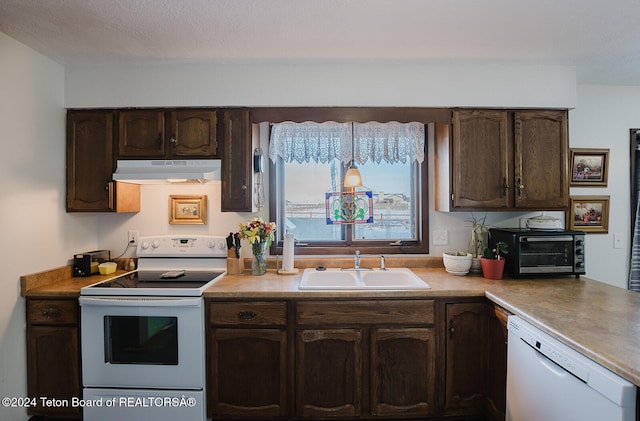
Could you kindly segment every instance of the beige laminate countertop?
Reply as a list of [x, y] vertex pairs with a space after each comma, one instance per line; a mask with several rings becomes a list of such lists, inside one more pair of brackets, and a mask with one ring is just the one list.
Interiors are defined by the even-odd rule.
[[[427, 290], [399, 291], [378, 290], [356, 291], [302, 291], [298, 289], [303, 269], [296, 275], [278, 275], [272, 268], [263, 276], [252, 276], [248, 270], [239, 275], [227, 275], [205, 291], [205, 299], [323, 299], [465, 297], [485, 297], [517, 315], [640, 387], [640, 294], [582, 277], [578, 279], [571, 277], [525, 280], [506, 279], [498, 281], [485, 279], [478, 275], [458, 276], [450, 275], [441, 267], [422, 268], [412, 267], [413, 271], [432, 287]], [[60, 268], [55, 270], [21, 277], [23, 296], [35, 298], [77, 298], [81, 287], [106, 279], [111, 276], [94, 276], [87, 278], [71, 278], [69, 268]]]

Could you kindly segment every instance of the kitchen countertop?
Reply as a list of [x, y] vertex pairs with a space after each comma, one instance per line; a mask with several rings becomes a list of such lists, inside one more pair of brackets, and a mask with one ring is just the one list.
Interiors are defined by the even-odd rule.
[[[545, 279], [517, 280], [513, 279], [489, 280], [479, 275], [458, 276], [450, 275], [441, 267], [434, 266], [427, 268], [411, 267], [412, 271], [430, 285], [432, 289], [407, 291], [397, 290], [321, 291], [297, 290], [302, 274], [302, 268], [297, 275], [279, 275], [273, 269], [261, 276], [252, 276], [248, 270], [238, 275], [227, 275], [205, 291], [205, 299], [319, 299], [477, 297], [486, 297], [512, 313], [521, 317], [592, 359], [639, 386], [640, 380], [640, 294], [586, 278], [565, 277]], [[86, 278], [72, 278], [68, 269], [60, 268], [55, 270], [21, 277], [22, 295], [28, 297], [70, 298], [79, 296], [79, 288], [112, 277], [98, 275]]]

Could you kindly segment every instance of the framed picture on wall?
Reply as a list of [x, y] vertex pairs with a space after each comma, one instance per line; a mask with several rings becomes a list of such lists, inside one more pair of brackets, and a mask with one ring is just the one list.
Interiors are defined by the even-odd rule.
[[170, 195], [169, 200], [169, 212], [170, 216], [169, 221], [170, 224], [206, 224], [207, 206], [207, 195]]
[[570, 186], [577, 187], [597, 186], [606, 187], [607, 185], [609, 154], [609, 149], [598, 149], [576, 148], [570, 148], [571, 181]]
[[570, 196], [570, 210], [567, 214], [567, 226], [572, 230], [579, 230], [591, 233], [607, 233], [608, 229], [610, 196]]

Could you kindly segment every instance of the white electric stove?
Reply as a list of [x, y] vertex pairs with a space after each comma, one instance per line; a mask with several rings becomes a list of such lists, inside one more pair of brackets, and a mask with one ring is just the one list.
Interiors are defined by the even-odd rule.
[[100, 421], [110, 419], [124, 421], [139, 421], [145, 419], [164, 421], [180, 419], [202, 421], [206, 420], [205, 365], [205, 317], [203, 292], [226, 274], [227, 245], [224, 237], [196, 235], [165, 235], [140, 238], [137, 250], [138, 269], [83, 288], [79, 300], [81, 308], [81, 339], [83, 370], [83, 399], [88, 402], [83, 411], [84, 421]]

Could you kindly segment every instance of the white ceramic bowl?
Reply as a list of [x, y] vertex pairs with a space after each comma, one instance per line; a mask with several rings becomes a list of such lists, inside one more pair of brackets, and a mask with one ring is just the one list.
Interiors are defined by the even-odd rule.
[[471, 267], [472, 261], [472, 253], [448, 252], [443, 252], [443, 261], [446, 271], [452, 274], [457, 275], [466, 275], [469, 271]]
[[107, 262], [99, 264], [98, 268], [101, 275], [109, 275], [115, 273], [115, 272], [117, 268], [117, 264], [114, 262]]

